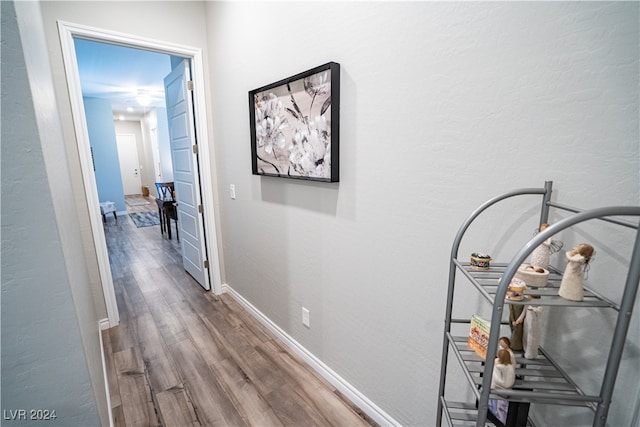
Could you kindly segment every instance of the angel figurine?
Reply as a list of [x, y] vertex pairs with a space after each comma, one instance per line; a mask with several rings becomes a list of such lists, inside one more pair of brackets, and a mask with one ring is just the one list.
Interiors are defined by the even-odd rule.
[[582, 301], [584, 298], [584, 291], [583, 287], [584, 273], [589, 268], [589, 263], [593, 257], [595, 252], [594, 248], [590, 244], [582, 243], [566, 253], [568, 262], [563, 276], [558, 294], [565, 299], [575, 301]]
[[[550, 237], [543, 242], [532, 252], [531, 259], [531, 264], [535, 266], [541, 267], [548, 270], [550, 259], [550, 255], [561, 250], [563, 246], [563, 242], [552, 240]], [[541, 232], [547, 228], [550, 224], [544, 223], [539, 226], [538, 232]]]

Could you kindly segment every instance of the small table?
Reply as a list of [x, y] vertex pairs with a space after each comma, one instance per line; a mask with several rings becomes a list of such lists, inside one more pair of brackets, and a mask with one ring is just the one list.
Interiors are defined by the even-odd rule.
[[103, 221], [106, 225], [106, 214], [111, 213], [113, 213], [117, 225], [117, 216], [115, 202], [107, 201], [108, 202], [103, 202], [99, 203], [100, 207], [100, 209], [103, 219]]

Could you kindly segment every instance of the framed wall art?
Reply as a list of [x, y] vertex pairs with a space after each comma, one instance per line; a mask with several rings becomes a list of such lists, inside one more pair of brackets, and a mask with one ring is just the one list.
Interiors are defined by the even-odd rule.
[[337, 62], [328, 63], [249, 92], [250, 129], [251, 139], [252, 173], [258, 175], [329, 182], [339, 182], [339, 121], [340, 67]]

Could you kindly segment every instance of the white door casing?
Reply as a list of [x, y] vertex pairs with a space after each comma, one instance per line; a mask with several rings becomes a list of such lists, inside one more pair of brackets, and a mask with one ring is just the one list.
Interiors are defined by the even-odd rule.
[[210, 265], [209, 270], [215, 294], [222, 294], [222, 289], [217, 240], [213, 190], [213, 172], [209, 144], [209, 134], [205, 112], [206, 108], [204, 81], [204, 63], [201, 49], [124, 33], [101, 29], [62, 21], [57, 21], [71, 106], [73, 121], [85, 192], [87, 200], [89, 218], [108, 319], [108, 327], [119, 325], [119, 317], [100, 211], [97, 190], [93, 168], [75, 49], [73, 39], [77, 37], [154, 51], [191, 59], [194, 84], [195, 124], [201, 142], [199, 160], [201, 180], [202, 200], [206, 214], [204, 218], [206, 228], [211, 231], [206, 235]]
[[198, 176], [197, 151], [197, 143], [193, 130], [194, 121], [191, 94], [188, 88], [190, 77], [189, 59], [184, 59], [164, 80], [166, 104], [174, 179], [174, 186], [177, 200], [178, 226], [180, 230], [183, 264], [186, 271], [206, 290], [210, 290], [208, 268], [204, 267], [207, 256], [204, 234], [204, 226], [199, 209], [201, 202], [200, 188]]
[[141, 184], [140, 169], [136, 138], [134, 134], [117, 134], [116, 139], [119, 162], [124, 194], [127, 195], [134, 195], [141, 194]]
[[157, 127], [153, 127], [155, 128], [150, 129], [150, 133], [152, 152], [153, 159], [154, 165], [154, 172], [155, 182], [163, 182], [162, 170], [158, 145], [158, 138]]

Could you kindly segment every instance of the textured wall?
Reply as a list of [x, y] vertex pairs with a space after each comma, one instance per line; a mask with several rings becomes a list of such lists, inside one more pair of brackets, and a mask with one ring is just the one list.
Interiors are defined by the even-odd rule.
[[[638, 124], [638, 3], [553, 3], [313, 2], [253, 3], [207, 2], [213, 86], [215, 136], [226, 282], [389, 414], [407, 426], [434, 424], [450, 244], [461, 222], [480, 202], [511, 188], [542, 186], [545, 180], [555, 181], [554, 199], [584, 207], [640, 203]], [[330, 61], [342, 64], [341, 141], [341, 183], [313, 184], [251, 176], [247, 91]], [[613, 320], [611, 313], [556, 310], [549, 319], [562, 327], [548, 343], [588, 391], [598, 391], [591, 370], [602, 365]], [[484, 249], [505, 262], [532, 234], [540, 207], [529, 198], [492, 211], [471, 231], [461, 253]], [[586, 239], [598, 247], [598, 258], [589, 275], [594, 287], [613, 297], [618, 297], [631, 244], [628, 232], [601, 226], [580, 228], [560, 236], [567, 247]], [[629, 425], [637, 395], [639, 340], [636, 314], [611, 413], [611, 425]], [[566, 410], [559, 414], [541, 408], [538, 414], [544, 425], [581, 425], [590, 422]], [[489, 311], [473, 293], [466, 292], [458, 315]], [[301, 325], [301, 306], [311, 309], [311, 329]], [[464, 392], [464, 379], [452, 375], [450, 390]], [[237, 200], [229, 199], [229, 184], [236, 185]], [[562, 347], [562, 337], [570, 337], [570, 345]]]
[[[65, 163], [63, 146], [37, 3], [19, 4], [20, 12], [17, 19], [13, 2], [2, 2], [2, 295], [2, 401], [3, 425], [38, 425], [83, 426], [100, 424], [99, 409], [103, 422], [108, 419], [98, 337], [98, 319], [91, 290], [86, 286], [88, 279]], [[55, 411], [56, 418], [52, 420], [31, 419], [30, 410]], [[25, 410], [24, 418], [15, 418], [18, 410]]]
[[115, 202], [117, 211], [121, 212], [126, 210], [119, 158], [111, 103], [107, 100], [92, 98], [83, 98], [87, 127], [95, 168], [96, 185], [100, 202], [111, 201]]

